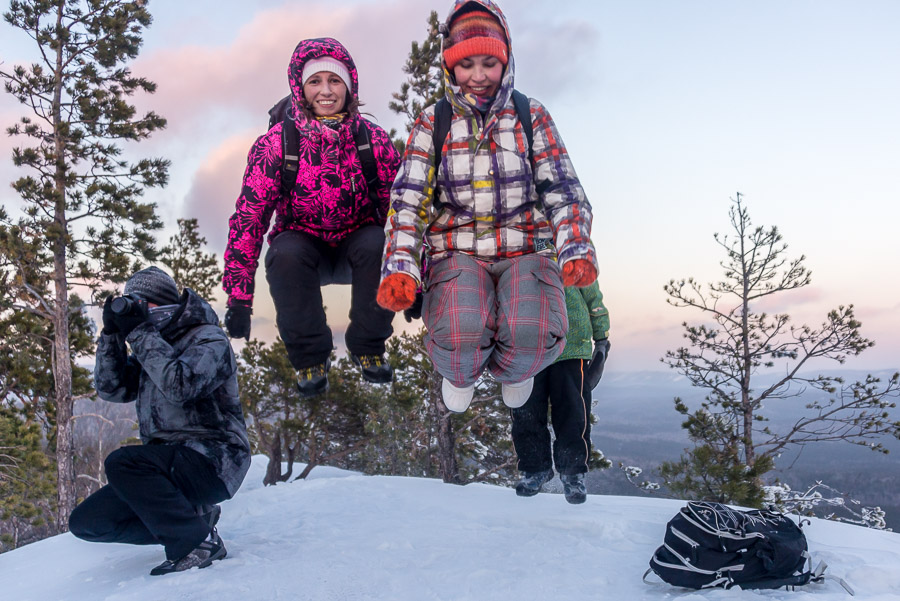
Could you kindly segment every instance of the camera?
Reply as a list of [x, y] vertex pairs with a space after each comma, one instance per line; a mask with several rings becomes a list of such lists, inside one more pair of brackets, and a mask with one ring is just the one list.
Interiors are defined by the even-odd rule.
[[110, 308], [113, 313], [120, 316], [130, 314], [136, 307], [139, 302], [139, 299], [129, 295], [114, 298], [111, 303]]

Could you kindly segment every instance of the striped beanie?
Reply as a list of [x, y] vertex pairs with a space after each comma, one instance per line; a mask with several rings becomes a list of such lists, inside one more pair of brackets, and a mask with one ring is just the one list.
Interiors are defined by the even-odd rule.
[[453, 20], [449, 28], [449, 33], [445, 39], [443, 55], [448, 69], [452, 70], [456, 64], [466, 57], [480, 55], [487, 55], [495, 57], [505, 66], [508, 62], [509, 50], [505, 33], [501, 23], [489, 12], [476, 10], [462, 13]]
[[135, 296], [158, 305], [169, 305], [179, 303], [180, 295], [174, 279], [162, 270], [152, 265], [135, 273], [126, 283], [124, 289], [124, 294]]

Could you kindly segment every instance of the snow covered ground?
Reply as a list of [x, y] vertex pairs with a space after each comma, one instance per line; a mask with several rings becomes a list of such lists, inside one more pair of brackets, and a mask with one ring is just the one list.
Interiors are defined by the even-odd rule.
[[[583, 506], [571, 506], [558, 494], [542, 494], [530, 499], [517, 498], [511, 489], [478, 484], [461, 487], [426, 479], [364, 476], [325, 467], [315, 468], [308, 479], [267, 488], [261, 485], [266, 459], [258, 456], [240, 493], [224, 504], [219, 529], [228, 549], [228, 557], [207, 569], [151, 578], [147, 572], [163, 559], [161, 548], [85, 543], [66, 533], [0, 556], [0, 599], [12, 601], [111, 601], [388, 600], [395, 601], [464, 600], [486, 601], [579, 600], [633, 601], [638, 599], [687, 601], [749, 599], [804, 601], [849, 600], [848, 594], [833, 581], [795, 591], [692, 591], [641, 582], [652, 552], [662, 541], [665, 524], [683, 504], [677, 501], [613, 496], [590, 496]], [[855, 589], [857, 601], [900, 601], [900, 534], [875, 531], [844, 524], [815, 520], [805, 529], [814, 559], [828, 562], [828, 573], [845, 578]]]

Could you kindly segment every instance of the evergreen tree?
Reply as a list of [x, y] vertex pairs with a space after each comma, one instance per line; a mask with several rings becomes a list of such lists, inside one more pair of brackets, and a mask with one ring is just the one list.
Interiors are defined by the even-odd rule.
[[[427, 34], [425, 40], [420, 44], [414, 40], [411, 44], [411, 49], [402, 71], [408, 75], [407, 81], [402, 84], [400, 92], [391, 93], [394, 100], [389, 103], [389, 108], [397, 114], [406, 116], [406, 134], [410, 133], [417, 118], [425, 108], [434, 104], [445, 95], [441, 50], [442, 42], [439, 30], [439, 19], [436, 11], [431, 11], [427, 20]], [[391, 130], [391, 136], [401, 155], [406, 143], [397, 136], [397, 131]]]
[[[709, 323], [683, 326], [689, 346], [667, 352], [662, 361], [708, 392], [701, 408], [693, 412], [677, 398], [676, 410], [687, 418], [684, 425], [696, 447], [677, 462], [667, 462], [660, 468], [670, 487], [688, 496], [757, 506], [762, 498], [761, 477], [774, 467], [775, 460], [787, 447], [823, 441], [846, 441], [887, 453], [877, 439], [888, 433], [900, 438], [900, 421], [893, 420], [889, 412], [900, 390], [900, 374], [894, 374], [885, 384], [873, 376], [848, 384], [839, 375], [804, 375], [802, 369], [811, 369], [825, 359], [842, 364], [849, 357], [856, 356], [875, 344], [861, 335], [861, 323], [855, 319], [852, 305], [831, 310], [821, 326], [792, 325], [788, 314], [770, 314], [756, 310], [760, 301], [808, 285], [812, 277], [803, 264], [805, 257], [789, 260], [786, 256], [787, 246], [777, 228], [753, 227], [740, 193], [729, 212], [734, 235], [713, 237], [725, 252], [724, 279], [705, 288], [693, 279], [670, 282], [665, 288], [670, 305], [698, 309]], [[816, 399], [806, 406], [807, 412], [787, 430], [776, 431], [767, 426], [767, 414], [794, 400], [807, 389], [817, 391]], [[783, 374], [770, 386], [755, 386], [758, 369], [775, 366], [776, 361], [784, 363]]]
[[166, 184], [168, 162], [161, 159], [142, 159], [132, 163], [122, 158], [122, 144], [141, 141], [165, 125], [165, 120], [151, 112], [139, 117], [129, 99], [137, 91], [153, 93], [156, 84], [132, 74], [125, 63], [139, 54], [142, 30], [152, 22], [144, 0], [13, 0], [4, 16], [6, 21], [36, 42], [39, 60], [29, 66], [15, 65], [10, 71], [0, 70], [7, 91], [28, 108], [30, 114], [8, 129], [8, 134], [24, 137], [31, 145], [13, 149], [13, 163], [31, 172], [12, 184], [22, 199], [22, 216], [14, 222], [5, 215], [2, 225], [5, 244], [2, 270], [21, 274], [11, 280], [15, 310], [28, 312], [46, 322], [52, 347], [58, 486], [58, 529], [66, 530], [68, 516], [76, 503], [71, 421], [73, 409], [73, 342], [70, 336], [73, 286], [82, 286], [94, 295], [104, 282], [122, 282], [134, 269], [134, 258], [153, 259], [154, 242], [150, 232], [160, 226], [153, 204], [140, 202], [144, 188]]
[[[487, 375], [477, 382], [475, 396], [469, 409], [463, 414], [452, 413], [443, 404], [441, 391], [442, 377], [435, 371], [424, 345], [424, 328], [414, 335], [404, 334], [389, 340], [388, 357], [395, 370], [395, 380], [388, 399], [380, 405], [375, 427], [382, 436], [381, 445], [404, 455], [407, 465], [415, 470], [408, 475], [440, 476], [444, 482], [460, 484], [478, 481], [488, 481], [508, 485], [514, 478], [515, 455], [511, 440], [511, 420], [508, 409], [500, 402], [500, 385]], [[394, 413], [391, 420], [387, 413]]]
[[[330, 391], [309, 399], [301, 399], [296, 389], [296, 372], [288, 361], [284, 344], [280, 339], [268, 346], [253, 338], [242, 349], [238, 376], [242, 399], [255, 451], [264, 453], [270, 458], [263, 484], [270, 485], [291, 479], [294, 461], [304, 461], [307, 465], [297, 478], [304, 478], [319, 464], [327, 463], [341, 467], [357, 467], [348, 463], [351, 454], [361, 449], [368, 441], [365, 425], [369, 404], [376, 402], [377, 397], [365, 393], [358, 384], [359, 374], [346, 359], [336, 362], [329, 375]], [[282, 470], [282, 462], [287, 462], [287, 470]]]
[[179, 231], [160, 252], [160, 261], [168, 267], [172, 272], [173, 277], [180, 287], [187, 287], [191, 289], [204, 299], [212, 300], [223, 276], [215, 254], [204, 252], [203, 248], [207, 243], [206, 238], [199, 235], [197, 218], [177, 220]]
[[48, 532], [46, 517], [51, 515], [55, 501], [55, 472], [52, 460], [44, 451], [42, 431], [38, 423], [24, 421], [21, 415], [4, 407], [0, 407], [0, 550], [14, 549], [24, 544], [43, 538]]

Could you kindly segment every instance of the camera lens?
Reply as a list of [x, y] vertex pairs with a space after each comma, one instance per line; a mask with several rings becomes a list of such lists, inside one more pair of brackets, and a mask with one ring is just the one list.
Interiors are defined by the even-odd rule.
[[121, 315], [128, 313], [131, 309], [134, 301], [132, 299], [125, 297], [118, 297], [114, 298], [111, 304], [111, 308], [112, 312], [116, 314]]

